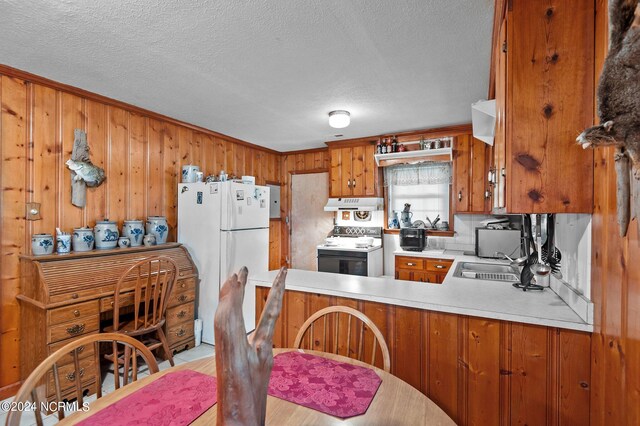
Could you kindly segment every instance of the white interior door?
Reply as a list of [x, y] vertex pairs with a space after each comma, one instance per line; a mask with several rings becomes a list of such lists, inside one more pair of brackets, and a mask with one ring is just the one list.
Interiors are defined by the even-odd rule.
[[322, 243], [327, 234], [332, 230], [334, 213], [323, 211], [329, 195], [329, 184], [328, 173], [292, 174], [291, 193], [292, 208], [291, 213], [291, 234], [290, 238], [291, 252], [291, 268], [317, 271], [317, 255], [316, 246]]

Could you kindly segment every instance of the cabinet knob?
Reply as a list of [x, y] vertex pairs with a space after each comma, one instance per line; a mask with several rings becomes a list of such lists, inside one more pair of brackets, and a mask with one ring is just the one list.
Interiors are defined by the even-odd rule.
[[487, 199], [491, 198], [491, 192], [490, 190], [486, 190], [484, 196], [485, 194], [485, 199]]
[[350, 189], [351, 185], [351, 180], [349, 179], [347, 183], [347, 185]]
[[70, 296], [74, 299], [77, 299], [79, 297], [78, 293], [74, 293]]
[[76, 309], [76, 310], [73, 311], [73, 313], [75, 317], [79, 317], [80, 315], [80, 311]]
[[462, 201], [462, 191], [459, 191], [458, 196], [458, 201]]
[[446, 267], [442, 265], [436, 265], [434, 266], [438, 269], [443, 269]]
[[186, 285], [183, 281], [180, 286], [181, 288], [185, 288], [186, 286]]
[[183, 318], [185, 317], [187, 312], [183, 310], [182, 310], [176, 315], [178, 319], [179, 318]]
[[182, 302], [183, 302], [187, 300], [187, 296], [183, 294], [184, 295], [180, 295], [178, 298], [179, 301]]
[[176, 331], [176, 336], [179, 337], [180, 337], [186, 334], [186, 331], [185, 330], [181, 328], [177, 333]]
[[416, 266], [416, 264], [414, 263], [407, 263], [407, 266]]
[[357, 187], [356, 186], [356, 179], [353, 179], [352, 184], [353, 188]]

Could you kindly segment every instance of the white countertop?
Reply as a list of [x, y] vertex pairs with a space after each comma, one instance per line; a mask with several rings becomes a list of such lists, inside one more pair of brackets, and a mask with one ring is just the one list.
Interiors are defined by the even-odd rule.
[[[425, 252], [401, 252], [397, 254], [418, 255], [429, 257], [454, 259], [454, 263], [442, 284], [434, 284], [397, 280], [392, 277], [365, 277], [289, 269], [285, 287], [290, 290], [322, 294], [442, 312], [584, 331], [593, 331], [593, 325], [585, 322], [555, 293], [549, 289], [542, 291], [524, 291], [515, 288], [509, 283], [453, 277], [458, 262], [469, 261], [484, 263], [496, 263], [496, 261], [488, 261], [472, 256], [465, 256], [458, 252], [441, 253], [436, 255]], [[257, 286], [270, 287], [278, 271], [269, 272], [248, 277]]]

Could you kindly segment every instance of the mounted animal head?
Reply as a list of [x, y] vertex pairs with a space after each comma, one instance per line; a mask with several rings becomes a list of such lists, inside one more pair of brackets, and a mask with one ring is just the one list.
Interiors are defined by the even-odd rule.
[[577, 143], [581, 145], [585, 149], [590, 147], [603, 146], [620, 146], [623, 144], [624, 138], [620, 138], [616, 133], [616, 129], [613, 121], [608, 121], [603, 124], [591, 127], [582, 132], [576, 139]]

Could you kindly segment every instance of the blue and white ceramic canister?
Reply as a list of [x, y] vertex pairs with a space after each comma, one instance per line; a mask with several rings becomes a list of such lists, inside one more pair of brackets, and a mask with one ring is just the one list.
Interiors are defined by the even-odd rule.
[[45, 255], [52, 254], [54, 247], [54, 242], [52, 234], [32, 234], [32, 251], [33, 255]]
[[59, 254], [63, 254], [70, 253], [71, 249], [71, 235], [66, 233], [64, 234], [60, 234], [56, 236], [57, 248], [57, 253]]
[[147, 218], [146, 226], [146, 230], [147, 234], [155, 235], [156, 240], [156, 244], [162, 244], [166, 243], [168, 235], [169, 230], [167, 221], [165, 217], [161, 216], [151, 216]]
[[93, 250], [94, 246], [94, 239], [93, 230], [90, 228], [75, 228], [73, 232], [72, 239], [72, 246], [74, 252], [84, 252]]
[[133, 247], [141, 246], [143, 243], [143, 239], [145, 232], [145, 228], [143, 220], [125, 220], [123, 227], [123, 236], [130, 238], [130, 246]]
[[112, 249], [116, 247], [118, 243], [119, 233], [118, 228], [116, 222], [105, 220], [103, 221], [98, 221], [94, 229], [96, 248], [99, 249]]
[[197, 178], [197, 173], [200, 172], [199, 166], [193, 165], [183, 165], [182, 168], [182, 179], [181, 183], [193, 183], [198, 181]]
[[121, 248], [128, 248], [130, 245], [130, 241], [129, 237], [119, 237], [118, 242], [118, 246]]

